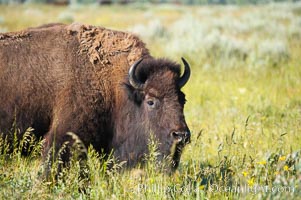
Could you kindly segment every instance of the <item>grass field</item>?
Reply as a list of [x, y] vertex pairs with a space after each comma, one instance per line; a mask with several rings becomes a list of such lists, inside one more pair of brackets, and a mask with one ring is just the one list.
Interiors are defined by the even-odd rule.
[[[84, 182], [78, 181], [78, 163], [73, 160], [73, 166], [65, 177], [56, 184], [52, 182], [45, 182], [40, 177], [42, 173], [42, 163], [39, 153], [41, 146], [36, 146], [36, 153], [24, 158], [17, 149], [10, 155], [0, 154], [0, 199], [240, 199], [301, 199], [301, 40], [301, 3], [294, 4], [274, 4], [255, 6], [210, 6], [196, 7], [139, 5], [103, 7], [74, 5], [69, 7], [58, 7], [37, 5], [9, 6], [0, 5], [0, 31], [14, 31], [31, 26], [35, 26], [50, 22], [60, 22], [69, 23], [76, 21], [136, 33], [144, 40], [154, 56], [171, 58], [179, 62], [181, 56], [185, 57], [192, 65], [192, 77], [184, 89], [187, 100], [185, 111], [186, 119], [192, 132], [192, 140], [183, 153], [181, 163], [176, 173], [170, 176], [159, 171], [155, 156], [155, 144], [150, 143], [151, 154], [147, 166], [142, 169], [138, 168], [120, 173], [118, 169], [107, 171], [106, 166], [101, 164], [96, 153], [90, 147], [88, 163], [91, 171], [91, 180], [86, 193], [80, 193], [78, 189]], [[0, 151], [5, 149], [6, 144], [1, 140]]]

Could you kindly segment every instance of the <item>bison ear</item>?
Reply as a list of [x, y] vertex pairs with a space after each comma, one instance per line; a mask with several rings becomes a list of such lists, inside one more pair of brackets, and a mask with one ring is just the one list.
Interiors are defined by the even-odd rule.
[[136, 89], [131, 85], [126, 83], [125, 82], [124, 86], [128, 96], [129, 100], [133, 101], [135, 104], [140, 105], [141, 105], [141, 104], [144, 99], [144, 94], [143, 92]]

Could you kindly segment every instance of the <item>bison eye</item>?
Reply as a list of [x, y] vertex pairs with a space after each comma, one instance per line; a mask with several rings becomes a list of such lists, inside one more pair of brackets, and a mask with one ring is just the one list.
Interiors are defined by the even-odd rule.
[[146, 100], [146, 104], [149, 110], [150, 109], [153, 110], [151, 109], [156, 109], [158, 106], [158, 101], [155, 99], [148, 99]]
[[154, 97], [152, 97], [148, 95], [145, 96], [145, 100], [144, 102], [146, 107], [150, 110], [157, 109], [160, 103], [158, 99]]
[[154, 104], [155, 104], [153, 100], [148, 100], [147, 103], [149, 106], [154, 106]]

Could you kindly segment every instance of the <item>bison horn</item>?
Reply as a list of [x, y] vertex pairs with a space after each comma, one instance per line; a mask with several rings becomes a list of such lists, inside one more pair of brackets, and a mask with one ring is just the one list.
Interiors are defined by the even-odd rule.
[[129, 81], [131, 85], [132, 86], [136, 89], [142, 89], [144, 87], [144, 83], [143, 83], [136, 77], [135, 73], [137, 66], [141, 63], [143, 59], [142, 58], [140, 59], [131, 66], [129, 72]]
[[190, 67], [186, 60], [183, 57], [181, 58], [183, 62], [185, 67], [184, 72], [182, 76], [179, 80], [178, 84], [181, 89], [185, 84], [186, 84], [190, 77], [191, 71], [190, 72]]

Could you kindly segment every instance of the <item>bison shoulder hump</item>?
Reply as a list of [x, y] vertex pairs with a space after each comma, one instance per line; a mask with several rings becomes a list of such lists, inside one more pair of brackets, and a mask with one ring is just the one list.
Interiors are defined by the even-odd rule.
[[89, 59], [92, 64], [100, 63], [104, 65], [110, 63], [111, 57], [113, 57], [120, 53], [124, 53], [128, 54], [128, 62], [132, 63], [142, 57], [149, 55], [149, 52], [146, 48], [144, 43], [136, 36], [130, 33], [112, 30], [101, 27], [97, 27], [83, 24], [79, 23], [73, 23], [65, 27], [68, 34], [75, 36], [78, 38], [80, 44], [79, 48], [80, 53], [88, 55]]

